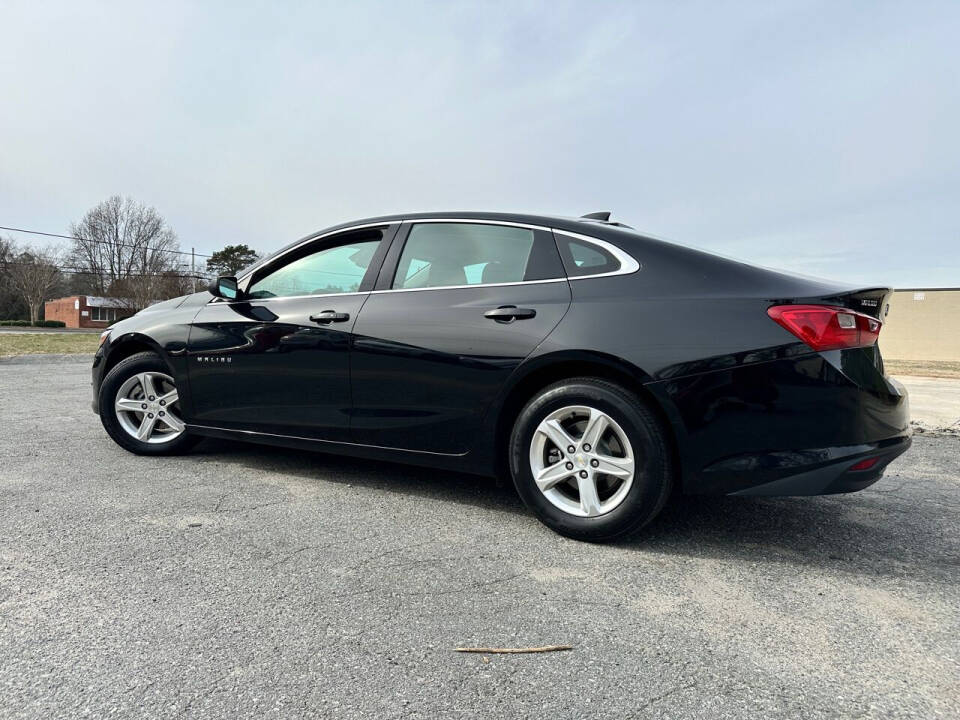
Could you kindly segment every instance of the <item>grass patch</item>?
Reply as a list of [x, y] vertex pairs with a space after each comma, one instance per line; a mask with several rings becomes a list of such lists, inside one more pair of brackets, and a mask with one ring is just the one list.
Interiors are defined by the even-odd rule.
[[0, 357], [6, 357], [30, 354], [93, 354], [98, 349], [99, 334], [73, 333], [69, 334], [45, 333], [29, 333], [19, 334], [0, 332]]

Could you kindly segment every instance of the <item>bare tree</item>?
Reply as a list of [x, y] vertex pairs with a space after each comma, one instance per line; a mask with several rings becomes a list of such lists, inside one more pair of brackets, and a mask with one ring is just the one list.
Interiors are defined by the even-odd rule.
[[156, 301], [191, 293], [191, 278], [178, 270], [168, 270], [160, 273], [138, 274], [132, 274], [111, 284], [105, 294], [117, 298], [125, 299], [130, 301], [131, 309], [141, 309]]
[[39, 321], [40, 311], [49, 295], [49, 291], [59, 283], [61, 278], [59, 251], [26, 247], [12, 250], [11, 258], [6, 261], [6, 277], [10, 285], [24, 300], [28, 306], [31, 324], [35, 324]]
[[71, 233], [75, 238], [70, 261], [94, 280], [95, 291], [102, 295], [122, 296], [131, 299], [134, 309], [141, 309], [152, 301], [166, 297], [170, 273], [179, 272], [178, 254], [179, 246], [176, 235], [158, 212], [131, 199], [112, 196], [86, 213], [80, 223], [71, 225]]
[[11, 239], [0, 236], [0, 319], [21, 319], [25, 316], [26, 308], [22, 298], [11, 285], [9, 275], [10, 264], [14, 261], [15, 246]]

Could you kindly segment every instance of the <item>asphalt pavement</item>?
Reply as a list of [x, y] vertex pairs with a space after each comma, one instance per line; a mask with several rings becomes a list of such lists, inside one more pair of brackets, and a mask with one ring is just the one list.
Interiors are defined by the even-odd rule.
[[[484, 478], [222, 441], [206, 441], [184, 458], [143, 458], [126, 453], [108, 438], [90, 409], [89, 357], [0, 359], [0, 718], [308, 718], [514, 718], [957, 718], [960, 709], [960, 439], [922, 436], [877, 485], [857, 494], [817, 498], [699, 498], [673, 502], [641, 536], [621, 545], [589, 545], [557, 537], [528, 514], [512, 490]], [[477, 655], [452, 652], [458, 646], [535, 646], [572, 644], [572, 651], [529, 655]]]

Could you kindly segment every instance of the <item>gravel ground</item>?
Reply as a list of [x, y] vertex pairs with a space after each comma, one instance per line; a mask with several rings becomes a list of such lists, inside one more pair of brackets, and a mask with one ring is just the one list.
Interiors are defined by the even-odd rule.
[[[856, 495], [806, 499], [711, 498], [674, 502], [642, 536], [627, 544], [594, 547], [557, 537], [529, 516], [512, 491], [481, 478], [209, 440], [187, 457], [152, 459], [127, 454], [108, 439], [90, 409], [87, 359], [0, 360], [0, 718], [150, 717], [258, 718], [363, 717], [925, 718], [960, 717], [960, 440], [921, 437], [880, 483]], [[451, 652], [461, 645], [528, 646], [573, 644], [572, 652], [488, 657]]]

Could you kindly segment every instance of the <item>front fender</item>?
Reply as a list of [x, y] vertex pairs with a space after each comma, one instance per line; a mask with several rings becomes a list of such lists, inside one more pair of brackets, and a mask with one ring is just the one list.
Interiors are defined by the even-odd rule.
[[177, 387], [180, 398], [180, 407], [186, 421], [193, 416], [193, 411], [189, 388], [187, 346], [191, 323], [202, 305], [191, 303], [184, 303], [179, 306], [161, 310], [141, 313], [115, 324], [95, 356], [93, 370], [94, 411], [98, 411], [97, 400], [100, 385], [107, 372], [123, 359], [138, 352], [147, 351], [153, 352], [163, 359]]

